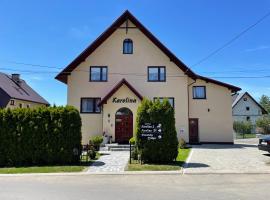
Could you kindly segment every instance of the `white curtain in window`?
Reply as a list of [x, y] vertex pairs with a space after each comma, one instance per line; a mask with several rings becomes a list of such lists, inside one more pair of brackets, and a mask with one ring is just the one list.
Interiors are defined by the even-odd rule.
[[205, 87], [194, 87], [193, 94], [194, 98], [205, 98]]

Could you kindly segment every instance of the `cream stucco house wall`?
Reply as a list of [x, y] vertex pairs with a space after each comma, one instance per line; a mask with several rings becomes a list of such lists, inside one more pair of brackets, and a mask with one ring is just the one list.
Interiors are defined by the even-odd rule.
[[[135, 132], [135, 126], [136, 112], [142, 98], [170, 98], [175, 110], [176, 127], [179, 139], [181, 136], [188, 142], [214, 142], [233, 143], [232, 124], [231, 93], [240, 90], [240, 88], [221, 82], [197, 75], [183, 63], [174, 55], [137, 20], [133, 15], [127, 11], [122, 15], [109, 28], [55, 78], [67, 84], [68, 88], [68, 104], [74, 106], [81, 111], [83, 140], [82, 143], [87, 143], [90, 136], [104, 134], [111, 136], [113, 141], [120, 141], [121, 134], [125, 134], [130, 131], [132, 136]], [[198, 98], [194, 99], [193, 90], [198, 85], [200, 90], [205, 92], [203, 98]], [[128, 49], [129, 53], [124, 53], [124, 48], [130, 48], [130, 46], [124, 47], [127, 40], [132, 42], [132, 50]], [[94, 81], [90, 78], [97, 75], [94, 70], [100, 70], [98, 74], [101, 77], [99, 81]], [[155, 74], [150, 78], [152, 72], [150, 68], [154, 68]], [[83, 112], [88, 109], [90, 112]], [[125, 112], [122, 108], [126, 108]]]

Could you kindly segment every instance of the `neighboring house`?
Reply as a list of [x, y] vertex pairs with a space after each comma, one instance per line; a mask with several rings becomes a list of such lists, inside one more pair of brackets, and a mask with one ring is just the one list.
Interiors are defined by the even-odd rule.
[[73, 105], [80, 111], [82, 120], [82, 143], [88, 143], [90, 136], [106, 134], [112, 136], [112, 140], [119, 143], [126, 143], [133, 135], [135, 131], [136, 115], [138, 107], [143, 97], [151, 99], [162, 98], [168, 98], [175, 111], [175, 118], [178, 137], [180, 137], [191, 143], [205, 142], [214, 143], [218, 142], [223, 143], [233, 143], [233, 137], [231, 99], [231, 94], [241, 90], [240, 88], [196, 74], [181, 61], [151, 33], [127, 10], [103, 33], [62, 71], [56, 77], [56, 79], [68, 85], [68, 93], [67, 100], [69, 105]]
[[255, 124], [257, 119], [261, 117], [263, 114], [267, 114], [267, 112], [251, 95], [247, 92], [243, 92], [245, 93], [236, 94], [232, 96], [232, 113], [234, 121], [250, 121], [254, 126]]
[[0, 108], [15, 108], [19, 107], [24, 108], [31, 108], [39, 106], [47, 106], [50, 104], [30, 87], [24, 80], [20, 79], [20, 75], [18, 74], [12, 74], [11, 76], [0, 72]]

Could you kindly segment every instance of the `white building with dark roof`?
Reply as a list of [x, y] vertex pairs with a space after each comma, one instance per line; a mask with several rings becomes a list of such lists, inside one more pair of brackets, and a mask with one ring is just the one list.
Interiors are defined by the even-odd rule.
[[267, 114], [267, 112], [251, 95], [247, 92], [243, 92], [245, 93], [238, 93], [232, 96], [232, 113], [234, 121], [251, 121], [251, 123], [255, 125], [257, 119], [260, 118], [263, 114]]
[[19, 74], [16, 74], [8, 75], [4, 73], [0, 72], [0, 108], [15, 108], [20, 107], [31, 108], [41, 106], [47, 106], [50, 104], [34, 90], [23, 80], [21, 79]]

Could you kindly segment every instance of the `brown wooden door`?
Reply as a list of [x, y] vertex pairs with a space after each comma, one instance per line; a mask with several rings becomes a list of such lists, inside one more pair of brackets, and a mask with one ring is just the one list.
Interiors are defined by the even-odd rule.
[[132, 136], [133, 138], [133, 117], [132, 112], [127, 114], [121, 115], [116, 115], [115, 118], [116, 118], [115, 123], [115, 142], [124, 144], [129, 142], [129, 140]]
[[199, 130], [198, 125], [198, 119], [196, 118], [190, 118], [189, 121], [189, 143], [199, 143], [198, 128]]

